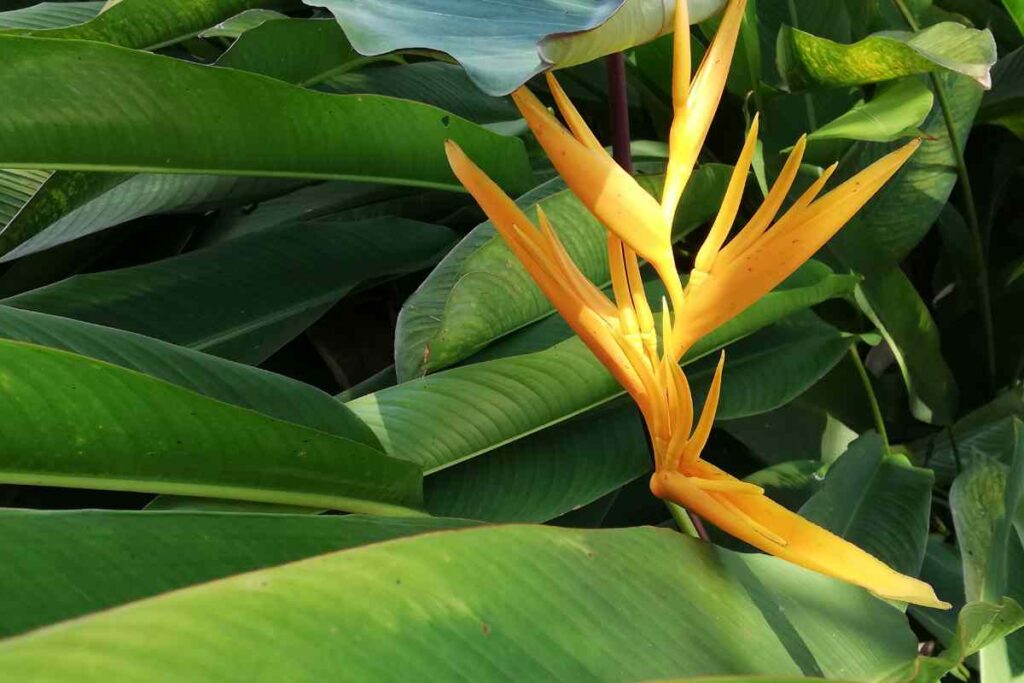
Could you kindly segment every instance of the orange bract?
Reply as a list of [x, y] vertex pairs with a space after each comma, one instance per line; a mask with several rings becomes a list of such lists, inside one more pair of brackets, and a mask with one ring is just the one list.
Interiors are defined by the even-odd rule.
[[[665, 188], [660, 203], [635, 182], [601, 146], [551, 74], [547, 78], [556, 103], [567, 125], [563, 126], [528, 89], [520, 88], [512, 97], [554, 166], [578, 198], [608, 228], [608, 253], [613, 295], [612, 301], [577, 269], [541, 210], [537, 210], [537, 225], [450, 140], [446, 150], [454, 173], [481, 206], [512, 251], [556, 309], [638, 404], [650, 434], [656, 463], [650, 489], [657, 496], [690, 509], [741, 540], [778, 557], [864, 587], [881, 596], [934, 607], [946, 607], [927, 584], [898, 573], [869, 554], [768, 499], [760, 488], [737, 479], [700, 458], [712, 427], [722, 383], [723, 353], [696, 426], [690, 388], [678, 362], [697, 340], [743, 311], [781, 282], [823, 246], [907, 160], [920, 143], [915, 141], [884, 157], [823, 196], [819, 196], [835, 167], [831, 167], [778, 218], [803, 158], [804, 140], [798, 142], [760, 208], [730, 241], [728, 237], [738, 210], [757, 138], [758, 120], [753, 122], [721, 206], [684, 288], [677, 271], [671, 245], [671, 222], [720, 99], [743, 16], [745, 0], [729, 0], [717, 34], [692, 80], [689, 71], [689, 31], [684, 2], [677, 3], [673, 117]], [[639, 257], [651, 264], [665, 286], [669, 301], [662, 301], [660, 334], [641, 282]]]

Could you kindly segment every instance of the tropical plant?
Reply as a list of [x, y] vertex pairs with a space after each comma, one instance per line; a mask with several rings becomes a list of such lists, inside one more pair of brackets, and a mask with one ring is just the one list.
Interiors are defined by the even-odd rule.
[[1024, 5], [1006, 0], [692, 0], [667, 13], [661, 0], [374, 1], [144, 0], [0, 3], [0, 418], [0, 537], [8, 550], [0, 574], [0, 673], [8, 680], [433, 679], [773, 681], [1024, 681], [1024, 337], [1018, 311], [1024, 284], [1024, 214], [1013, 191], [1024, 170]]

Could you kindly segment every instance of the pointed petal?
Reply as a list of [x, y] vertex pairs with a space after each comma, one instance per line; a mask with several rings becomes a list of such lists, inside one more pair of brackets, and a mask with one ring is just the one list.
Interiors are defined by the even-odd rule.
[[711, 271], [716, 258], [730, 231], [739, 208], [756, 145], [759, 128], [759, 115], [755, 115], [748, 132], [746, 140], [733, 171], [719, 210], [715, 220], [695, 259], [694, 269], [707, 273]]
[[552, 277], [545, 265], [537, 240], [542, 237], [527, 217], [503, 191], [480, 169], [476, 166], [454, 142], [446, 140], [446, 152], [454, 173], [479, 204], [512, 251], [559, 313], [626, 390], [639, 402], [645, 394], [643, 386], [614, 338], [606, 321], [556, 278]]
[[[865, 551], [762, 496], [704, 491], [682, 474], [662, 471], [652, 475], [651, 488], [656, 496], [679, 504], [733, 536], [772, 555], [826, 575], [861, 586], [881, 597], [937, 608], [950, 608], [949, 604], [939, 600], [928, 584], [897, 572]], [[768, 535], [758, 532], [748, 520], [763, 528]], [[770, 540], [771, 534], [785, 541], [784, 545]], [[718, 469], [705, 462], [700, 462], [702, 469]]]
[[684, 314], [685, 324], [680, 326], [683, 346], [691, 345], [699, 338], [733, 318], [781, 282], [818, 251], [882, 186], [906, 161], [918, 146], [917, 140], [882, 158], [813, 203], [782, 230], [772, 229], [736, 259], [723, 263], [705, 283], [688, 297]]
[[806, 144], [806, 136], [801, 136], [794, 148], [788, 156], [783, 168], [762, 204], [741, 231], [722, 250], [720, 263], [733, 259], [752, 245], [766, 231], [778, 212], [787, 196], [799, 170]]
[[706, 444], [713, 426], [721, 389], [721, 382], [725, 359], [725, 352], [723, 351], [720, 356], [711, 385], [696, 428], [688, 440], [681, 454], [677, 468], [681, 470], [691, 466], [699, 457], [701, 452]]
[[537, 218], [547, 247], [547, 251], [558, 266], [558, 274], [564, 281], [588, 306], [592, 308], [603, 317], [610, 318], [616, 317], [616, 309], [601, 290], [588, 279], [579, 269], [552, 228], [542, 207], [537, 204]]
[[[677, 106], [669, 137], [670, 155], [661, 204], [666, 224], [670, 226], [679, 201], [685, 188], [707, 134], [722, 95], [743, 17], [746, 0], [729, 0], [714, 38], [707, 51], [687, 94], [686, 105], [681, 108]], [[676, 50], [681, 49], [677, 31]]]
[[554, 100], [562, 116], [570, 130], [579, 142], [595, 152], [606, 154], [604, 149], [560, 85], [553, 73], [549, 71], [546, 75], [546, 80]]
[[582, 144], [553, 117], [536, 97], [522, 86], [513, 93], [513, 98], [534, 134], [558, 172], [587, 208], [613, 232], [644, 259], [663, 268], [672, 260], [672, 255], [669, 231], [663, 223], [658, 203], [606, 154], [597, 152]]

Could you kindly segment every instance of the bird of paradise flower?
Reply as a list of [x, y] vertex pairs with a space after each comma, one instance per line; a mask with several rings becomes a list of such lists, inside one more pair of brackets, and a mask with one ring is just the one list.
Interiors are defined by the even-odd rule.
[[[745, 0], [729, 0], [715, 36], [695, 74], [691, 73], [687, 2], [676, 2], [673, 77], [673, 118], [669, 138], [669, 160], [660, 203], [635, 182], [603, 148], [552, 75], [547, 80], [566, 129], [525, 86], [513, 93], [514, 101], [551, 162], [577, 197], [606, 226], [613, 301], [580, 272], [556, 235], [542, 209], [537, 209], [538, 226], [450, 140], [446, 147], [452, 170], [491, 220], [512, 251], [555, 308], [637, 403], [649, 431], [656, 467], [649, 484], [654, 495], [688, 509], [750, 545], [791, 562], [864, 587], [882, 597], [946, 609], [928, 584], [898, 573], [872, 555], [768, 499], [761, 488], [738, 479], [700, 458], [713, 424], [720, 393], [724, 352], [696, 424], [690, 388], [678, 362], [697, 340], [742, 312], [808, 260], [869, 200], [918, 148], [918, 139], [885, 156], [822, 196], [822, 191], [837, 165], [831, 166], [779, 216], [799, 168], [806, 143], [803, 138], [796, 144], [760, 208], [731, 239], [727, 239], [736, 218], [758, 137], [758, 119], [754, 118], [716, 218], [698, 252], [685, 287], [677, 270], [670, 237], [673, 218], [721, 98], [743, 16]], [[664, 285], [667, 296], [657, 322], [644, 292], [638, 260], [649, 262]]]

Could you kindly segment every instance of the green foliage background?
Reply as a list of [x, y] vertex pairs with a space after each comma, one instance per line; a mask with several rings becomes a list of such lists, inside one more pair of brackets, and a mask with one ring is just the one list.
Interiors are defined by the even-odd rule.
[[[600, 138], [610, 140], [605, 53], [626, 51], [633, 158], [642, 185], [657, 193], [666, 158], [672, 40], [660, 2], [331, 0], [326, 7], [268, 0], [123, 0], [118, 3], [0, 1], [0, 637], [0, 674], [9, 680], [409, 680], [508, 680], [933, 681], [948, 675], [994, 683], [1024, 680], [1024, 481], [1024, 172], [1024, 3], [1008, 0], [750, 0], [727, 91], [674, 227], [679, 262], [686, 266], [717, 208], [751, 116], [761, 114], [761, 137], [742, 212], [753, 212], [800, 133], [810, 136], [795, 194], [837, 159], [842, 179], [914, 136], [925, 140], [919, 152], [821, 253], [755, 306], [699, 343], [683, 362], [700, 401], [720, 348], [728, 349], [722, 401], [706, 458], [764, 487], [774, 499], [933, 586], [955, 610], [907, 609], [712, 535], [710, 544], [676, 532], [667, 510], [646, 491], [650, 452], [639, 416], [615, 382], [557, 316], [448, 169], [442, 141], [452, 137], [531, 214], [541, 206], [585, 275], [607, 286], [603, 229], [558, 179], [505, 94], [551, 66]], [[695, 57], [714, 33], [718, 0], [691, 0]]]

